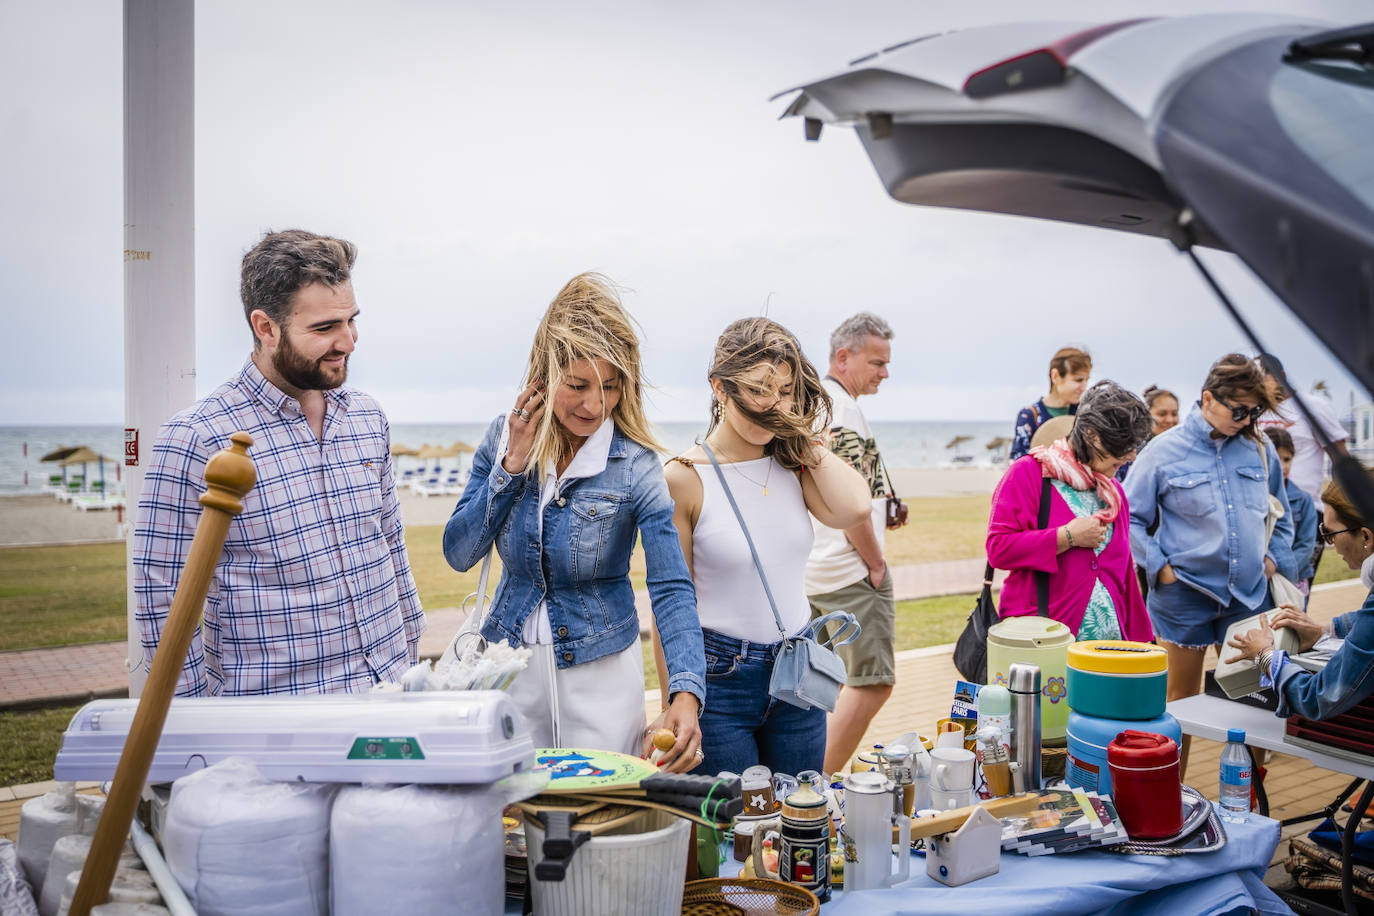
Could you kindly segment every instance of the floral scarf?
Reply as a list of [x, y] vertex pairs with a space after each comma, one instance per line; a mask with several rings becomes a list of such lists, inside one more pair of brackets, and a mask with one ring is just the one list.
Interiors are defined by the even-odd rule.
[[1062, 481], [1077, 490], [1095, 489], [1097, 494], [1105, 504], [1104, 508], [1094, 513], [1094, 517], [1107, 526], [1113, 523], [1121, 509], [1121, 498], [1113, 479], [1097, 473], [1079, 462], [1065, 439], [1059, 439], [1047, 446], [1038, 446], [1031, 449], [1030, 453], [1039, 462], [1044, 475]]

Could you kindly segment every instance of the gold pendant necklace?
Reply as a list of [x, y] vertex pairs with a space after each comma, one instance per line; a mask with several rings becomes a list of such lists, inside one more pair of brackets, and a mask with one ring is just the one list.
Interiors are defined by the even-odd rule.
[[715, 450], [727, 459], [726, 466], [731, 468], [741, 477], [752, 484], [761, 488], [765, 497], [768, 495], [768, 484], [771, 479], [771, 472], [774, 462], [769, 460], [764, 482], [760, 482], [745, 474], [738, 466], [740, 462], [734, 459], [717, 446]]

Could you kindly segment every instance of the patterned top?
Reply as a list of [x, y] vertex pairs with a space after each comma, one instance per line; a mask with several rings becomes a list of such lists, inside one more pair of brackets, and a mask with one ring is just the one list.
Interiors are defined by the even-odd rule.
[[889, 492], [888, 483], [885, 476], [876, 440], [873, 436], [865, 438], [858, 432], [852, 429], [838, 426], [832, 428], [829, 446], [833, 453], [858, 471], [868, 483], [872, 499], [885, 499]]
[[1015, 422], [1013, 438], [1009, 453], [1009, 460], [1013, 461], [1029, 453], [1032, 437], [1038, 428], [1053, 417], [1068, 414], [1076, 414], [1077, 404], [1071, 405], [1066, 408], [1051, 408], [1046, 405], [1043, 398], [1024, 408], [1019, 412]]
[[233, 520], [207, 595], [202, 628], [197, 629], [177, 691], [178, 695], [357, 692], [399, 677], [415, 660], [425, 621], [408, 561], [390, 457], [389, 425], [379, 406], [367, 394], [343, 388], [324, 392], [326, 407], [322, 439], [317, 439], [298, 402], [267, 381], [249, 358], [240, 373], [163, 426], [152, 449], [140, 499], [132, 559], [138, 622], [146, 661], [152, 658], [200, 516], [205, 463], [239, 429], [251, 434], [258, 482], [243, 500], [244, 512]]
[[[1110, 594], [1099, 577], [1093, 587], [1083, 619], [1076, 634], [1077, 640], [1118, 640], [1122, 638], [1114, 604]], [[1078, 519], [1088, 517], [1105, 507], [1105, 503], [1095, 490], [1079, 490], [1058, 479], [1053, 479], [1052, 484]], [[1099, 557], [1113, 538], [1114, 525], [1107, 525], [1103, 540], [1093, 551]]]

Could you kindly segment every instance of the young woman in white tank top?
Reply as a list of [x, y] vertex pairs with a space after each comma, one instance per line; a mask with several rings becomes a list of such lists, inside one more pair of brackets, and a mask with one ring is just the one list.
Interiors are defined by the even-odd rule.
[[[712, 419], [705, 439], [714, 452], [763, 563], [787, 634], [792, 636], [809, 624], [810, 610], [802, 584], [812, 540], [811, 514], [824, 524], [841, 529], [860, 523], [871, 511], [869, 488], [860, 475], [816, 441], [814, 431], [828, 425], [830, 405], [817, 373], [790, 332], [766, 318], [750, 318], [730, 324], [717, 343], [709, 378], [713, 394]], [[665, 474], [675, 504], [674, 521], [695, 586], [706, 652], [707, 698], [700, 720], [704, 757], [696, 772], [740, 771], [759, 763], [788, 774], [822, 767], [826, 735], [825, 713], [820, 708], [805, 710], [772, 699], [767, 690], [780, 635], [742, 530], [705, 452], [699, 445], [668, 463]]]

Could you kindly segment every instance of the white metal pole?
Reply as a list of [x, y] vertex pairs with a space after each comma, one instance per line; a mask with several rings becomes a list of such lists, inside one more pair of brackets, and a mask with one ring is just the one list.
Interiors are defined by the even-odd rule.
[[[161, 423], [192, 403], [195, 395], [194, 237], [194, 0], [124, 0], [124, 240], [126, 487], [130, 521], [128, 541], [132, 557], [132, 533], [148, 450]], [[143, 658], [135, 616], [132, 569], [128, 570], [128, 653], [131, 696], [138, 696], [144, 683]]]

